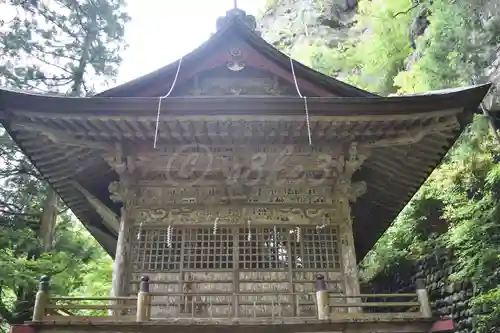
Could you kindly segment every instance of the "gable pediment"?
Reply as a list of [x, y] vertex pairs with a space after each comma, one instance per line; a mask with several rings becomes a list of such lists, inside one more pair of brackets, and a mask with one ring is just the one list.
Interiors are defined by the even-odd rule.
[[[266, 42], [244, 24], [235, 19], [223, 29], [219, 31], [197, 49], [186, 55], [180, 60], [142, 77], [96, 95], [100, 97], [158, 97], [166, 95], [175, 80], [175, 85], [170, 96], [214, 96], [237, 95], [282, 95], [287, 96], [298, 95], [295, 86], [295, 79], [302, 94], [309, 97], [352, 97], [375, 96], [367, 92], [322, 74], [294, 61], [295, 78], [292, 69], [290, 58]], [[258, 85], [262, 85], [259, 90]]]
[[[221, 96], [298, 96], [295, 86], [287, 81], [271, 72], [250, 67], [243, 63], [236, 65], [229, 63], [225, 66], [221, 66], [212, 70], [196, 74], [193, 78], [180, 85], [173, 91], [172, 96], [208, 96], [212, 97]], [[308, 96], [312, 96], [312, 91], [304, 91]]]

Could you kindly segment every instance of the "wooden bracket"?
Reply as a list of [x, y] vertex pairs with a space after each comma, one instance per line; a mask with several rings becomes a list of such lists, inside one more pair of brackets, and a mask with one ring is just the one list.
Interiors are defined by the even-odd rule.
[[101, 217], [109, 229], [118, 234], [119, 224], [119, 220], [117, 215], [98, 199], [90, 193], [88, 191], [75, 181], [73, 181], [72, 184], [86, 199], [95, 209], [96, 211]]

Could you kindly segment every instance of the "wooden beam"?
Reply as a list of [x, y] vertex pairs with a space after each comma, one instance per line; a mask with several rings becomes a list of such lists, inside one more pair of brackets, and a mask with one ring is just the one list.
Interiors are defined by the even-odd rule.
[[11, 126], [15, 129], [22, 130], [27, 130], [36, 131], [42, 134], [46, 137], [52, 142], [59, 145], [80, 147], [103, 150], [110, 148], [111, 146], [107, 144], [90, 140], [80, 139], [76, 138], [68, 132], [55, 129], [48, 126], [38, 124], [34, 123], [24, 122], [14, 122]]
[[454, 117], [441, 122], [436, 124], [432, 124], [419, 128], [414, 129], [410, 131], [407, 135], [402, 136], [398, 136], [390, 138], [376, 139], [365, 142], [360, 142], [359, 145], [360, 147], [369, 148], [386, 147], [404, 145], [408, 145], [412, 144], [417, 143], [427, 136], [432, 134], [441, 132], [447, 130], [458, 128], [458, 120]]
[[79, 191], [94, 208], [101, 217], [105, 223], [108, 228], [109, 229], [118, 234], [119, 225], [119, 221], [117, 215], [97, 198], [89, 192], [77, 182], [73, 180], [72, 185]]
[[122, 206], [116, 248], [115, 260], [113, 264], [112, 275], [112, 295], [116, 297], [119, 296], [129, 296], [129, 291], [130, 281], [131, 279], [129, 266], [131, 263], [132, 232], [132, 224], [127, 210]]

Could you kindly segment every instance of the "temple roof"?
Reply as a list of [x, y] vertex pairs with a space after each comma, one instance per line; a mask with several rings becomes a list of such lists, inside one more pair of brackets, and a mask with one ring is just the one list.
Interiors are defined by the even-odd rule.
[[[196, 49], [182, 58], [183, 64], [177, 82], [177, 86], [197, 73], [218, 66], [223, 61], [230, 61], [227, 54], [219, 52], [233, 45], [242, 49], [243, 56], [247, 53], [244, 60], [249, 66], [271, 70], [292, 83], [293, 81], [289, 57], [264, 40], [237, 15], [228, 14], [226, 21], [211, 38]], [[175, 76], [178, 66], [179, 60], [153, 72], [126, 83], [97, 94], [100, 97], [121, 97], [140, 96], [157, 97], [165, 95], [168, 91]], [[363, 97], [376, 95], [325, 75], [294, 61], [294, 67], [296, 75], [300, 79], [298, 83], [300, 87], [309, 87], [313, 82], [319, 96]], [[184, 68], [189, 68], [185, 72]]]
[[[307, 143], [307, 131], [305, 125], [304, 101], [296, 95], [279, 96], [243, 95], [219, 96], [186, 94], [187, 89], [200, 75], [227, 72], [228, 63], [236, 60], [241, 62], [234, 74], [242, 78], [248, 77], [247, 71], [270, 74], [282, 85], [294, 85], [289, 58], [259, 37], [238, 13], [221, 23], [217, 32], [206, 43], [184, 57], [181, 66], [176, 62], [147, 75], [94, 96], [81, 98], [40, 95], [0, 89], [0, 115], [2, 123], [18, 145], [76, 215], [110, 254], [114, 254], [117, 226], [104, 221], [103, 214], [119, 214], [120, 207], [110, 200], [107, 185], [119, 177], [101, 156], [101, 149], [116, 142], [138, 142], [152, 146], [159, 98], [169, 91], [179, 68], [179, 74], [171, 96], [162, 100], [162, 113], [160, 117], [160, 142], [179, 144], [201, 140], [192, 129], [199, 128], [202, 122], [246, 122], [269, 124], [267, 132], [258, 132], [252, 139], [267, 143]], [[372, 145], [372, 153], [353, 178], [367, 181], [368, 192], [353, 204], [355, 241], [358, 260], [365, 255], [438, 164], [467, 124], [488, 90], [489, 84], [418, 96], [380, 97], [319, 73], [294, 61], [297, 83], [308, 97], [308, 109], [311, 122], [313, 144], [350, 140]], [[94, 201], [102, 202], [110, 212], [99, 211]], [[397, 145], [376, 144], [398, 140]], [[227, 49], [238, 48], [238, 57]], [[283, 135], [290, 132], [291, 125], [295, 134]], [[286, 129], [280, 132], [280, 126]]]

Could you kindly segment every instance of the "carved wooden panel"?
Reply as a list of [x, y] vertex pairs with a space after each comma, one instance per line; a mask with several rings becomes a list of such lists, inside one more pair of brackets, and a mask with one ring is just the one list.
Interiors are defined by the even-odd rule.
[[[218, 146], [198, 145], [175, 146], [169, 149], [160, 150], [147, 153], [143, 152], [136, 157], [135, 165], [138, 169], [146, 171], [160, 171], [180, 173], [179, 177], [186, 177], [195, 171], [208, 172], [215, 170], [227, 171], [229, 176], [234, 176], [236, 172], [243, 172], [247, 170], [260, 172], [266, 169], [277, 170], [287, 170], [296, 172], [307, 170], [321, 170], [332, 169], [341, 170], [344, 165], [344, 158], [341, 147], [331, 147], [314, 150], [308, 146], [283, 145], [255, 146], [234, 145]], [[206, 123], [209, 128], [210, 123]]]
[[228, 224], [236, 224], [241, 225], [249, 222], [253, 224], [287, 224], [316, 225], [331, 224], [336, 222], [345, 220], [346, 216], [344, 206], [341, 202], [337, 202], [326, 207], [322, 208], [313, 207], [309, 208], [305, 205], [300, 207], [276, 204], [275, 206], [245, 205], [236, 206], [226, 205], [217, 207], [203, 206], [183, 206], [167, 208], [160, 208], [154, 209], [137, 207], [134, 211], [133, 221], [137, 225], [160, 225], [158, 224], [169, 225], [192, 224], [209, 225], [214, 224], [216, 219], [221, 223]]
[[[357, 284], [356, 263], [352, 259], [354, 241], [346, 237], [347, 228], [339, 235], [336, 225], [344, 225], [351, 220], [349, 203], [362, 194], [365, 188], [363, 183], [351, 183], [351, 177], [364, 161], [365, 155], [358, 153], [356, 144], [346, 147], [325, 147], [295, 146], [290, 149], [283, 146], [208, 146], [202, 155], [200, 145], [170, 147], [159, 151], [138, 151], [125, 158], [118, 156], [110, 160], [122, 171], [120, 181], [110, 185], [111, 194], [125, 203], [138, 236], [133, 245], [134, 269], [137, 273], [178, 273], [181, 277], [174, 281], [181, 291], [188, 287], [201, 291], [207, 288], [222, 293], [218, 295], [171, 295], [161, 301], [169, 303], [159, 313], [182, 316], [229, 316], [237, 312], [251, 316], [267, 315], [276, 311], [285, 316], [314, 310], [314, 304], [307, 300], [308, 295], [292, 295], [294, 289], [308, 291], [315, 279], [296, 281], [296, 272], [335, 272], [342, 277], [342, 291], [352, 294]], [[229, 177], [243, 167], [254, 167], [257, 160], [263, 173], [256, 183], [248, 183], [237, 177]], [[275, 177], [276, 171], [292, 169], [298, 165], [307, 169], [297, 176], [286, 176], [283, 181]], [[167, 175], [173, 165], [177, 171], [185, 174], [184, 182], [169, 183]], [[245, 274], [255, 271], [262, 272], [265, 282], [245, 279]], [[192, 168], [202, 170], [208, 160], [211, 171], [200, 176], [188, 171]], [[327, 178], [310, 177], [311, 171], [326, 170]], [[233, 292], [253, 291], [257, 294], [235, 296]], [[201, 274], [197, 282], [189, 281], [195, 274]], [[288, 295], [280, 293], [289, 290]]]
[[225, 204], [238, 197], [243, 196], [239, 203], [268, 204], [299, 204], [330, 205], [335, 203], [336, 199], [334, 196], [336, 191], [334, 184], [328, 184], [314, 187], [305, 185], [285, 184], [285, 186], [245, 186], [245, 184], [234, 184], [228, 185], [224, 184], [217, 186], [205, 186], [201, 185], [189, 187], [139, 187], [137, 195], [138, 197], [137, 202], [140, 207], [150, 207], [170, 205], [202, 204], [206, 205]]
[[[248, 67], [244, 62], [233, 59], [233, 61], [228, 62], [226, 66], [221, 66], [205, 72], [197, 74], [194, 78], [176, 89], [174, 94], [177, 96], [297, 96], [296, 88], [291, 84], [283, 82], [283, 80], [271, 73], [254, 68]], [[238, 49], [232, 49], [231, 52], [238, 52]]]
[[185, 88], [183, 92], [179, 93], [178, 96], [279, 96], [296, 96], [297, 92], [293, 86], [283, 84], [276, 79], [269, 77], [209, 77], [198, 80], [197, 86], [195, 81], [191, 82], [191, 87]]
[[[131, 174], [128, 178], [133, 178], [134, 189], [124, 183], [125, 179], [110, 185], [110, 191], [115, 199], [131, 194], [141, 208], [158, 208], [170, 205], [197, 204], [211, 205], [224, 204], [259, 204], [330, 205], [339, 200], [337, 195], [343, 195], [352, 201], [364, 192], [363, 183], [351, 184], [351, 176], [362, 164], [366, 156], [358, 153], [354, 145], [347, 151], [343, 153], [341, 147], [322, 147], [273, 145], [269, 146], [213, 146], [190, 145], [151, 152], [139, 152], [133, 157], [127, 158], [126, 167]], [[108, 156], [109, 163], [122, 171], [124, 163], [120, 158]]]

